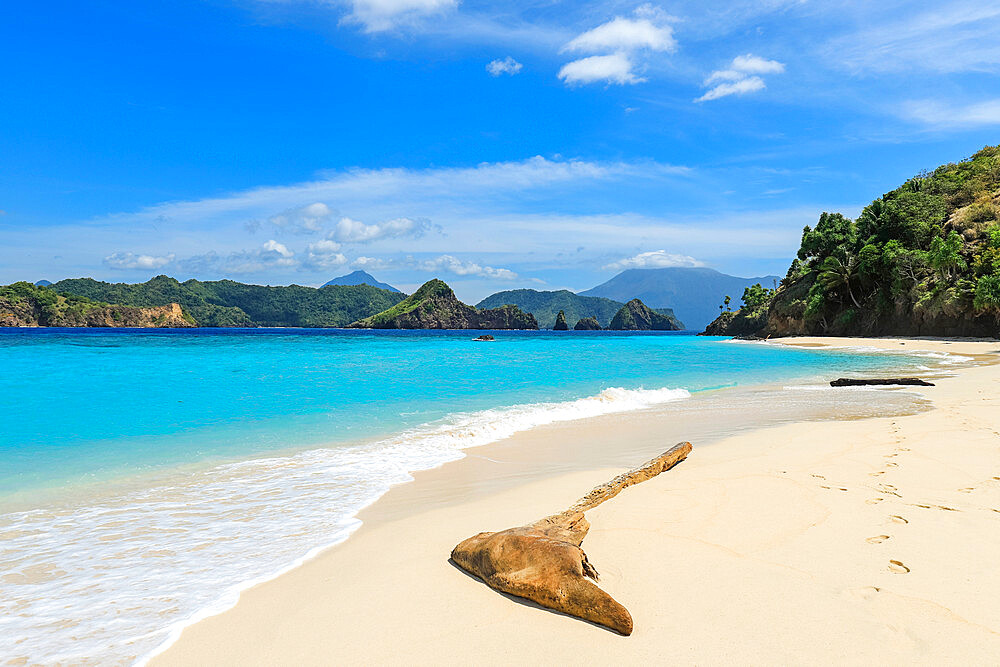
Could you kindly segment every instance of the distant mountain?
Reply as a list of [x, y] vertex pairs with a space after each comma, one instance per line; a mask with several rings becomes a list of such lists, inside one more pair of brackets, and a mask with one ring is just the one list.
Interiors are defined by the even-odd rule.
[[600, 297], [625, 302], [637, 298], [654, 308], [670, 307], [687, 329], [703, 329], [718, 316], [720, 304], [727, 295], [737, 302], [746, 287], [759, 283], [764, 287], [773, 287], [779, 276], [767, 276], [752, 278], [743, 278], [727, 275], [708, 268], [675, 267], [655, 269], [629, 269], [597, 287], [581, 292], [580, 296]]
[[372, 276], [364, 271], [358, 270], [349, 274], [332, 279], [323, 285], [323, 287], [332, 286], [345, 286], [368, 285], [393, 292], [402, 293], [401, 291], [390, 285], [378, 281]]
[[73, 295], [98, 302], [145, 308], [178, 304], [199, 326], [218, 327], [342, 327], [354, 321], [383, 311], [404, 298], [403, 294], [365, 285], [315, 288], [299, 286], [275, 287], [245, 284], [229, 280], [209, 281], [188, 280], [182, 283], [168, 276], [158, 276], [143, 284], [109, 283], [86, 278], [59, 281], [49, 288], [57, 293]]
[[53, 283], [50, 281], [42, 279], [34, 283], [35, 286], [44, 287], [51, 286]]
[[494, 308], [508, 304], [517, 306], [523, 311], [532, 313], [542, 328], [554, 328], [558, 311], [563, 311], [566, 322], [572, 324], [584, 318], [591, 317], [597, 320], [601, 327], [607, 327], [611, 320], [624, 303], [598, 297], [583, 297], [567, 290], [551, 291], [540, 291], [529, 289], [519, 289], [499, 292], [488, 297], [477, 304], [477, 308]]
[[350, 328], [395, 329], [538, 329], [537, 322], [531, 314], [525, 313], [515, 306], [506, 305], [493, 309], [478, 309], [461, 302], [447, 284], [438, 279], [432, 279], [423, 285], [413, 294], [384, 311], [352, 323]]

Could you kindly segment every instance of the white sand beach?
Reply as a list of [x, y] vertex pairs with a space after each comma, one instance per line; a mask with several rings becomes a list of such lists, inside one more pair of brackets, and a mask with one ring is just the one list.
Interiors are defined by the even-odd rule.
[[504, 664], [580, 663], [587, 664], [997, 664], [1000, 648], [1000, 575], [994, 559], [1000, 551], [1000, 374], [998, 341], [795, 338], [773, 344], [864, 346], [975, 355], [980, 365], [960, 368], [931, 387], [907, 387], [932, 402], [933, 409], [909, 416], [791, 423], [737, 434], [695, 449], [681, 465], [622, 493], [586, 515], [593, 526], [582, 546], [601, 575], [600, 585], [632, 612], [635, 628], [629, 638], [496, 592], [448, 562], [452, 546], [476, 532], [514, 527], [563, 509], [594, 486], [622, 471], [609, 468], [551, 474], [525, 483], [505, 482], [498, 461], [523, 471], [538, 457], [554, 461], [578, 448], [634, 440], [654, 445], [666, 426], [656, 412], [613, 416], [540, 428], [467, 452], [467, 458], [415, 476], [415, 482], [395, 487], [359, 516], [365, 524], [347, 541], [290, 572], [245, 592], [235, 608], [187, 627], [177, 642], [152, 661], [156, 665]]

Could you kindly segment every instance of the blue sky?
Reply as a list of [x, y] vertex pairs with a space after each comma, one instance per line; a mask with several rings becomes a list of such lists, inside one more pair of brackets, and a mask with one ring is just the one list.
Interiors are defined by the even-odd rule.
[[181, 279], [225, 277], [262, 284], [313, 284], [360, 267], [405, 290], [440, 276], [468, 301], [515, 287], [586, 289], [632, 266], [704, 265], [743, 276], [785, 272], [802, 229], [826, 209], [855, 214], [865, 203], [913, 175], [1000, 141], [1000, 7], [981, 2], [678, 1], [662, 3], [438, 0], [178, 0], [131, 3], [96, 0], [89, 2], [8, 3], [0, 37], [0, 282], [85, 276], [133, 283], [163, 272]]

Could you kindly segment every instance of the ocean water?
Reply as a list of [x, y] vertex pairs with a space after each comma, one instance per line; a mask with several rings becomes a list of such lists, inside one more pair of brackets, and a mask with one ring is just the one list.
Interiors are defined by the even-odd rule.
[[393, 485], [411, 479], [410, 473], [463, 457], [462, 451], [538, 425], [679, 403], [708, 390], [769, 384], [807, 388], [833, 376], [926, 368], [952, 359], [843, 350], [823, 351], [733, 342], [678, 333], [557, 332], [494, 332], [496, 343], [472, 342], [482, 332], [295, 330], [0, 330], [0, 658], [44, 663], [131, 664], [173, 640], [184, 625], [234, 604], [241, 589], [282, 572], [350, 534], [359, 524], [354, 515]]

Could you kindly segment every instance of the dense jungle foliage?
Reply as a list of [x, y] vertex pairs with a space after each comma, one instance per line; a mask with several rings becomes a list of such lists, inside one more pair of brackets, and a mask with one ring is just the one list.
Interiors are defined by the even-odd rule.
[[866, 206], [855, 221], [838, 213], [823, 213], [814, 227], [805, 227], [797, 256], [773, 297], [761, 333], [779, 334], [970, 335], [997, 335], [1000, 312], [1000, 146], [986, 147], [970, 158], [920, 174]]
[[83, 297], [97, 301], [132, 306], [162, 306], [176, 301], [201, 326], [217, 327], [250, 326], [339, 327], [387, 309], [403, 299], [405, 295], [365, 285], [313, 288], [294, 285], [285, 287], [250, 285], [228, 280], [202, 282], [194, 279], [182, 282], [166, 276], [158, 276], [145, 283], [135, 284], [101, 282], [89, 278], [62, 280], [51, 286], [56, 292]]

